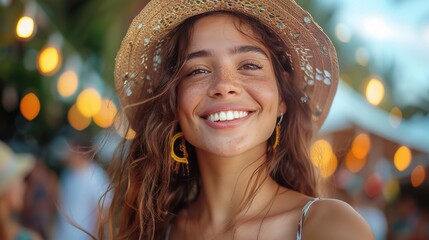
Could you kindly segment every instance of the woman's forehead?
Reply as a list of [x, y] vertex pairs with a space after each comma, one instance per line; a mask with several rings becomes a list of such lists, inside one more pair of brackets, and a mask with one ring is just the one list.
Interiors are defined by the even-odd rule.
[[208, 48], [214, 48], [221, 47], [219, 43], [228, 43], [231, 48], [244, 45], [253, 45], [263, 49], [266, 53], [268, 53], [265, 45], [259, 40], [261, 37], [257, 35], [252, 27], [249, 23], [238, 17], [227, 13], [216, 13], [199, 18], [193, 25], [190, 37], [189, 46], [187, 46], [187, 51], [188, 53]]

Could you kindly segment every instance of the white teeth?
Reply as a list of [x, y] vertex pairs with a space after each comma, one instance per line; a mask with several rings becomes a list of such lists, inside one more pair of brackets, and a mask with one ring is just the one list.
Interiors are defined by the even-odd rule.
[[220, 112], [211, 114], [206, 117], [206, 119], [212, 122], [221, 121], [225, 121], [237, 119], [245, 117], [248, 115], [248, 112], [242, 111], [222, 111]]

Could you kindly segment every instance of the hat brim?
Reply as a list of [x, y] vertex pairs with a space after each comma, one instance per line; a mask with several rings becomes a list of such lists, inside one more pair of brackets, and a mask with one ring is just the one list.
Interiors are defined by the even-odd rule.
[[[241, 13], [260, 21], [279, 36], [287, 47], [285, 54], [291, 62], [295, 82], [302, 91], [301, 101], [310, 107], [315, 130], [319, 129], [325, 120], [337, 88], [339, 76], [336, 52], [331, 41], [308, 13], [292, 0], [263, 0], [259, 1], [215, 0], [179, 0], [172, 3], [168, 0], [151, 0], [135, 18], [122, 42], [116, 58], [115, 71], [115, 84], [122, 106], [128, 106], [151, 96], [153, 88], [157, 83], [151, 76], [147, 76], [147, 68], [154, 68], [158, 65], [157, 50], [166, 34], [188, 18], [208, 12], [225, 11]], [[131, 108], [125, 112], [129, 120], [133, 119], [135, 108]]]

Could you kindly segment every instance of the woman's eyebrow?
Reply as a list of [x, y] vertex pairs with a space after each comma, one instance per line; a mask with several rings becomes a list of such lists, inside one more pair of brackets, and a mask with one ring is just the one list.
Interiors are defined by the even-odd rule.
[[213, 55], [211, 51], [205, 50], [198, 50], [200, 51], [196, 51], [191, 53], [187, 55], [186, 60], [187, 61], [188, 61], [195, 58], [204, 57], [212, 56]]
[[268, 58], [268, 56], [265, 52], [265, 51], [258, 47], [251, 45], [242, 45], [244, 46], [239, 46], [235, 47], [231, 50], [231, 54], [237, 54], [244, 53], [253, 52], [257, 53], [262, 54], [266, 57]]

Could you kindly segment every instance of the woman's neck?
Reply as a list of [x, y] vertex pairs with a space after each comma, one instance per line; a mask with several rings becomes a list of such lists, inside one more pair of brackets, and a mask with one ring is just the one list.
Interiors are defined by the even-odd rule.
[[199, 162], [201, 181], [201, 191], [193, 207], [194, 217], [213, 226], [217, 226], [222, 229], [231, 223], [265, 215], [268, 210], [270, 204], [279, 189], [279, 185], [271, 179], [266, 169], [263, 164], [266, 160], [266, 156], [265, 151], [251, 151], [236, 157], [221, 157], [197, 151], [197, 155]]

